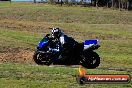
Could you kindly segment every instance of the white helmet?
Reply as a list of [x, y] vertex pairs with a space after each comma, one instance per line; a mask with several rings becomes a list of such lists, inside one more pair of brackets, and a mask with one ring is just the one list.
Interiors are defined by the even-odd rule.
[[52, 28], [51, 33], [52, 31], [52, 37], [55, 38], [59, 38], [62, 33], [60, 29], [58, 28]]

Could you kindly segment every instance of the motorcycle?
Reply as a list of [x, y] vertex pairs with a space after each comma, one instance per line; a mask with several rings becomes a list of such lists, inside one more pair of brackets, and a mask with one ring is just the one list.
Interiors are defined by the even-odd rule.
[[54, 48], [56, 44], [56, 40], [55, 42], [50, 36], [50, 34], [47, 34], [39, 43], [37, 47], [37, 49], [34, 54], [33, 56], [33, 60], [39, 65], [46, 65], [48, 66], [52, 64], [55, 65], [67, 65], [65, 66], [74, 65], [81, 65], [86, 68], [88, 69], [92, 69], [98, 67], [100, 63], [100, 58], [99, 56], [94, 50], [98, 49], [100, 46], [98, 43], [98, 40], [85, 40], [84, 42], [80, 43], [76, 42], [73, 46], [68, 49], [66, 48], [70, 47], [66, 44], [64, 44], [63, 49], [59, 52], [53, 52], [49, 51], [49, 48]]

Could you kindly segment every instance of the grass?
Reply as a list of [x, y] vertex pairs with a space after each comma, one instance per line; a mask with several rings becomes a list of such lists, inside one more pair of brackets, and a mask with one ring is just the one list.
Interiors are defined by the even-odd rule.
[[[87, 87], [91, 88], [95, 87], [108, 88], [114, 87], [115, 88], [128, 88], [132, 87], [132, 83], [126, 84], [94, 84], [90, 84], [82, 86], [76, 83], [76, 78], [74, 77], [78, 74], [78, 70], [76, 68], [64, 67], [56, 67], [38, 66], [31, 65], [15, 64], [8, 63], [4, 64], [0, 64], [0, 86], [3, 88], [19, 88], [17, 87], [24, 88], [45, 88], [43, 87], [50, 88], [69, 88], [74, 88], [74, 87], [78, 88], [82, 87], [83, 88]], [[87, 70], [87, 74], [106, 74], [131, 74], [132, 76], [132, 73], [123, 71], [117, 71], [99, 70]]]
[[[14, 55], [14, 51], [9, 51], [10, 47], [16, 51], [20, 49], [27, 50], [27, 48], [30, 52], [34, 51], [39, 41], [46, 33], [50, 32], [49, 27], [58, 27], [62, 28], [64, 32], [70, 36], [74, 37], [76, 41], [82, 42], [87, 39], [99, 39], [101, 47], [96, 51], [101, 57], [101, 63], [99, 68], [122, 68], [127, 71], [121, 71], [105, 70], [99, 69], [87, 70], [87, 73], [92, 74], [128, 74], [132, 75], [132, 72], [126, 70], [132, 70], [132, 63], [131, 65], [132, 59], [132, 31], [132, 12], [114, 10], [102, 8], [97, 9], [92, 7], [87, 8], [76, 6], [71, 7], [63, 6], [62, 7], [55, 5], [42, 4], [24, 3], [16, 3], [14, 2], [11, 4], [7, 2], [0, 2], [0, 57], [3, 53], [6, 54], [10, 53]], [[65, 67], [53, 67], [41, 66], [37, 66], [32, 63], [32, 65], [26, 64], [28, 63], [22, 64], [18, 64], [11, 62], [6, 63], [0, 63], [0, 86], [3, 88], [46, 88], [73, 88], [75, 87], [80, 88], [80, 87], [84, 88], [88, 87], [92, 88], [96, 87], [103, 88], [132, 88], [132, 83], [128, 84], [90, 84], [82, 86], [78, 85], [75, 80], [75, 76], [77, 73], [75, 68]], [[17, 61], [21, 59], [23, 58], [17, 58]]]
[[1, 29], [0, 32], [1, 45], [0, 43], [2, 49], [2, 47], [7, 47], [8, 47], [8, 46], [16, 48], [19, 47], [23, 48], [21, 47], [26, 48], [26, 47], [29, 48], [33, 49], [33, 47], [37, 45], [37, 41], [38, 43], [41, 38], [37, 37], [35, 37], [39, 34], [25, 32], [17, 31], [9, 30], [5, 29]]
[[132, 13], [130, 12], [123, 12], [111, 10], [105, 10], [93, 8], [81, 8], [77, 6], [78, 7], [63, 7], [51, 5], [40, 4], [24, 3], [13, 3], [11, 4], [7, 3], [5, 4], [1, 4], [0, 15], [2, 20], [3, 19], [12, 19], [33, 21], [37, 22], [35, 21], [44, 22], [42, 21], [49, 22], [55, 23], [53, 22], [62, 23], [80, 23], [97, 24], [107, 24], [105, 23], [112, 24], [118, 24], [123, 23], [128, 24], [132, 24], [132, 16], [131, 18]]

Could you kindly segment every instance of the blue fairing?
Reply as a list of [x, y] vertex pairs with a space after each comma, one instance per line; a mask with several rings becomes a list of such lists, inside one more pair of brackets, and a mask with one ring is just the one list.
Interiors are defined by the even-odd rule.
[[98, 42], [98, 40], [85, 40], [84, 45], [95, 44], [95, 46]]
[[84, 43], [84, 50], [89, 48], [94, 45], [98, 45], [98, 40], [85, 40]]
[[44, 38], [39, 42], [38, 47], [38, 49], [42, 49], [43, 46], [48, 44], [48, 40], [45, 38]]

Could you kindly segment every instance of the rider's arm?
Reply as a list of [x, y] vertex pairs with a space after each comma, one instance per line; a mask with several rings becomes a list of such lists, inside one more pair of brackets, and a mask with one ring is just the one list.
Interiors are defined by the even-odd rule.
[[55, 52], [59, 52], [60, 50], [60, 48], [59, 44], [55, 47], [57, 48], [49, 48], [49, 51]]
[[64, 36], [61, 36], [60, 39], [60, 43], [63, 45], [65, 43], [65, 39]]

